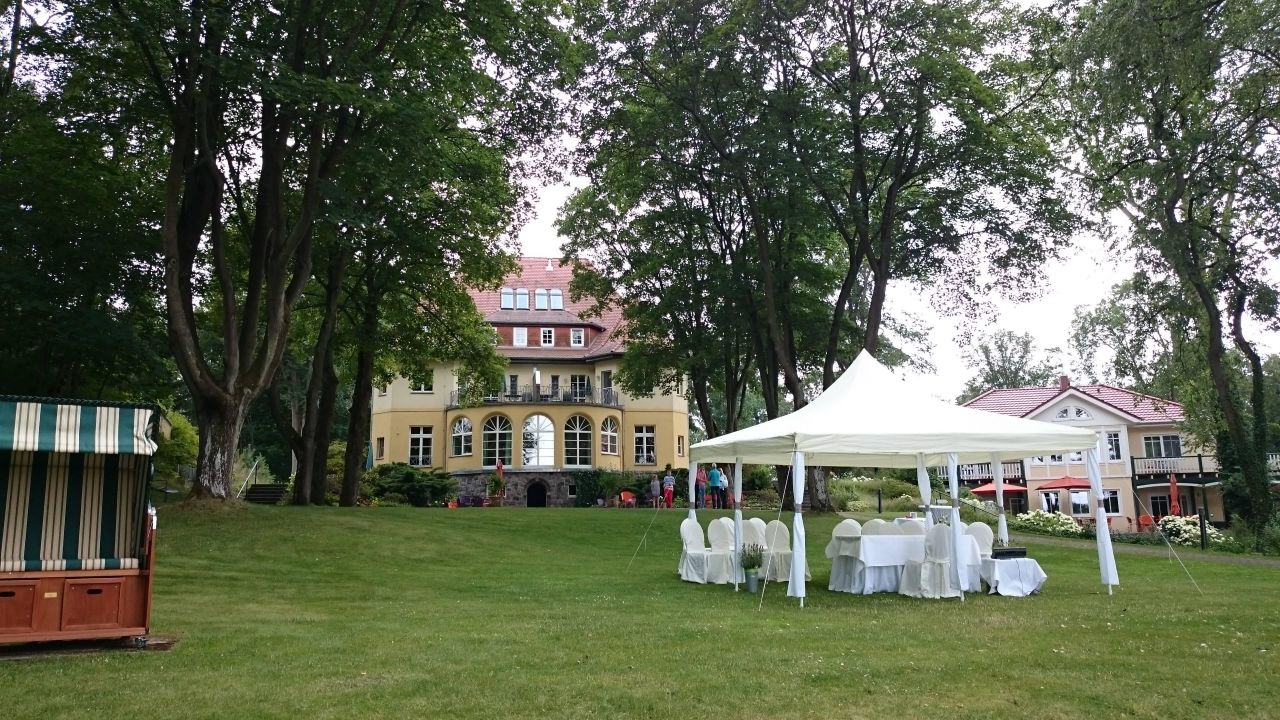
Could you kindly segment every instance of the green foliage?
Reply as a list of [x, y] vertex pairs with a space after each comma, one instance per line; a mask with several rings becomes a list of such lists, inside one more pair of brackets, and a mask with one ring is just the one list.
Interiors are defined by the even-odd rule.
[[458, 488], [456, 480], [441, 468], [421, 468], [402, 463], [384, 463], [365, 473], [362, 483], [367, 489], [368, 497], [392, 503], [406, 502], [416, 507], [442, 504], [449, 498], [455, 496]]
[[247, 480], [251, 484], [271, 484], [277, 481], [263, 455], [255, 450], [251, 445], [238, 449], [232, 469], [232, 491], [237, 493]]
[[165, 412], [165, 417], [171, 426], [169, 437], [161, 437], [157, 439], [157, 448], [153, 457], [155, 477], [157, 483], [165, 487], [179, 487], [184, 484], [178, 474], [178, 466], [194, 466], [197, 457], [199, 440], [196, 428], [183, 414], [175, 411]]
[[1084, 537], [1089, 535], [1090, 531], [1079, 524], [1071, 517], [1060, 512], [1051, 513], [1036, 509], [1027, 513], [1019, 514], [1007, 519], [1010, 528], [1025, 531], [1065, 537]]
[[764, 547], [758, 544], [748, 544], [743, 546], [740, 558], [741, 566], [744, 571], [749, 571], [756, 570], [763, 565]]
[[489, 473], [487, 480], [487, 491], [490, 496], [501, 495], [505, 489], [505, 480], [497, 472]]
[[966, 353], [966, 361], [969, 367], [978, 373], [967, 382], [964, 392], [956, 401], [963, 403], [990, 389], [1045, 386], [1055, 383], [1060, 369], [1050, 358], [1059, 352], [1058, 348], [1049, 348], [1041, 352], [1036, 349], [1034, 340], [1030, 333], [1017, 333], [1005, 330], [998, 330], [977, 343], [977, 348]]

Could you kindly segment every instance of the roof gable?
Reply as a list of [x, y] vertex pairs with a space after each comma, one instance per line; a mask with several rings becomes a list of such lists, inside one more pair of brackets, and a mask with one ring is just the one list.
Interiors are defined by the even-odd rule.
[[1064, 390], [1058, 387], [1003, 388], [990, 390], [967, 402], [965, 406], [1018, 417], [1028, 417], [1068, 394], [1121, 415], [1133, 423], [1180, 423], [1185, 419], [1183, 408], [1179, 403], [1108, 385], [1073, 385]]

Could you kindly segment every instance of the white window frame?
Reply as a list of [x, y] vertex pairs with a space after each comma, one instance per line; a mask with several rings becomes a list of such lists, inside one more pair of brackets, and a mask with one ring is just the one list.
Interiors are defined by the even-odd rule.
[[[1060, 502], [1061, 498], [1059, 493], [1055, 491], [1040, 491], [1041, 501], [1040, 507], [1043, 511], [1048, 512], [1061, 511]], [[1052, 497], [1052, 503], [1049, 501]], [[1053, 505], [1056, 507], [1049, 507]]]
[[375, 459], [380, 460], [385, 458], [385, 437], [377, 437], [375, 443]]
[[563, 310], [564, 308], [562, 291], [558, 289], [550, 289], [549, 294], [549, 310]]
[[618, 445], [618, 422], [614, 417], [609, 417], [601, 422], [601, 453], [615, 456], [619, 454]]
[[528, 328], [524, 327], [514, 327], [513, 329], [512, 342], [514, 347], [527, 347], [528, 341]]
[[388, 393], [388, 386], [384, 385], [379, 387], [378, 392], [378, 396], [386, 396]]
[[451, 433], [451, 456], [456, 457], [472, 456], [473, 452], [473, 426], [468, 417], [459, 417], [453, 422]]
[[555, 328], [540, 328], [540, 339], [542, 347], [550, 347], [555, 345]]
[[500, 289], [500, 309], [508, 310], [511, 309], [515, 309], [515, 303], [514, 298], [515, 294], [513, 288], [504, 287]]
[[505, 415], [493, 415], [485, 420], [482, 432], [482, 467], [487, 469], [496, 467], [496, 460], [501, 459], [506, 467], [511, 466], [513, 427], [511, 422]]
[[590, 419], [581, 415], [572, 415], [566, 422], [564, 428], [564, 458], [565, 466], [578, 468], [589, 467], [593, 466], [592, 445], [592, 425]]
[[434, 392], [434, 377], [432, 381], [420, 383], [411, 389], [411, 393], [416, 394], [430, 394]]
[[585, 328], [571, 328], [570, 333], [570, 345], [573, 347], [583, 347], [585, 344]]
[[524, 467], [554, 467], [556, 458], [556, 451], [555, 442], [556, 428], [554, 422], [546, 415], [538, 413], [528, 416], [522, 425], [522, 462]]
[[[1104, 488], [1102, 492], [1101, 505], [1104, 509], [1107, 515], [1117, 516], [1120, 515], [1120, 491], [1113, 489], [1106, 489]], [[1114, 502], [1115, 511], [1107, 509], [1108, 504]]]
[[1107, 452], [1106, 457], [1109, 462], [1114, 462], [1123, 460], [1123, 449], [1120, 431], [1106, 431], [1104, 434], [1104, 441]]
[[677, 435], [677, 457], [684, 457], [685, 451], [685, 436], [681, 435]]
[[517, 288], [515, 291], [515, 310], [529, 310], [529, 292], [527, 288]]
[[[1071, 505], [1072, 515], [1079, 517], [1088, 517], [1091, 513], [1089, 499], [1090, 490], [1070, 490], [1068, 499]], [[1076, 502], [1079, 497], [1083, 497], [1083, 503]], [[1077, 506], [1083, 507], [1083, 510], [1078, 510]]]
[[1083, 452], [1079, 451], [1070, 451], [1066, 456], [1066, 461], [1069, 463], [1081, 463], [1084, 461]]
[[[1170, 458], [1183, 457], [1183, 452], [1181, 436], [1175, 433], [1164, 433], [1153, 435], [1143, 435], [1143, 446], [1145, 457], [1151, 457]], [[1165, 441], [1169, 438], [1177, 438], [1178, 444], [1178, 455], [1173, 455], [1165, 454], [1167, 449]], [[1156, 440], [1161, 454], [1157, 455], [1151, 454], [1149, 440]]]
[[548, 297], [548, 290], [543, 288], [537, 288], [534, 293], [534, 310], [548, 310], [549, 306]]
[[415, 467], [431, 467], [433, 463], [433, 426], [410, 426], [409, 435], [408, 464]]
[[[656, 425], [636, 425], [633, 429], [633, 457], [635, 465], [657, 466], [656, 446]], [[647, 451], [642, 456], [642, 448]]]

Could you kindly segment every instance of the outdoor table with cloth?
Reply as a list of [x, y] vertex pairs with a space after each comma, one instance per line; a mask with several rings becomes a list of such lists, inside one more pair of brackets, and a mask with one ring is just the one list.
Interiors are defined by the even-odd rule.
[[981, 572], [982, 579], [989, 585], [991, 594], [998, 594], [1011, 597], [1022, 597], [1039, 592], [1048, 578], [1036, 560], [1029, 558], [1013, 558], [997, 559], [987, 558], [982, 561]]
[[[925, 537], [921, 535], [864, 535], [860, 537], [833, 538], [826, 551], [833, 563], [832, 577], [841, 579], [840, 586], [829, 588], [835, 591], [859, 594], [871, 594], [879, 592], [898, 592], [903, 570], [908, 561], [922, 562], [925, 556]], [[962, 569], [960, 575], [966, 586], [971, 584], [965, 568], [981, 566], [978, 544], [971, 536], [963, 535], [956, 554]], [[977, 591], [976, 587], [963, 587], [967, 591]], [[838, 564], [842, 571], [835, 569]]]

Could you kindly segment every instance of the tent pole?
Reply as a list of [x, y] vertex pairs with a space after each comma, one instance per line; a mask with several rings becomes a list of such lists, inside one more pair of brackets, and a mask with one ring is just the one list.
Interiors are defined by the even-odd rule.
[[1005, 515], [1004, 498], [1003, 465], [999, 453], [991, 453], [991, 460], [993, 479], [998, 509], [997, 538], [1001, 547], [1007, 547], [1009, 542], [1007, 524]]
[[[734, 529], [736, 573], [743, 573], [741, 562], [743, 547], [743, 534], [742, 527], [743, 521], [741, 508], [742, 492], [742, 471], [743, 465], [741, 457], [735, 457], [733, 501], [734, 505]], [[735, 573], [735, 592], [737, 589], [737, 577]]]
[[932, 504], [932, 489], [928, 471], [923, 453], [917, 453], [917, 467], [916, 469], [918, 489], [922, 500], [924, 511], [926, 529], [933, 526], [931, 506]]
[[948, 453], [947, 462], [949, 485], [951, 500], [951, 534], [952, 538], [951, 559], [952, 573], [956, 580], [962, 603], [964, 600], [963, 576], [958, 561], [958, 547], [962, 536], [960, 532], [958, 463], [958, 453]]
[[1095, 524], [1095, 538], [1099, 559], [1101, 579], [1107, 586], [1111, 595], [1113, 586], [1119, 583], [1106, 514], [1102, 499], [1102, 489], [1097, 448], [1095, 446], [1085, 451], [1086, 466], [1090, 484], [1090, 489], [1096, 503]]
[[696, 514], [695, 483], [698, 467], [698, 463], [694, 462], [692, 466], [691, 471], [688, 476], [688, 497], [689, 501], [688, 518], [697, 521]]
[[799, 597], [801, 609], [806, 594], [805, 581], [805, 573], [807, 566], [805, 551], [805, 531], [802, 508], [805, 489], [805, 459], [803, 451], [794, 450], [792, 461], [792, 486], [794, 506], [792, 538], [792, 559], [787, 594], [792, 597]]

